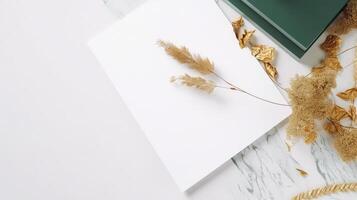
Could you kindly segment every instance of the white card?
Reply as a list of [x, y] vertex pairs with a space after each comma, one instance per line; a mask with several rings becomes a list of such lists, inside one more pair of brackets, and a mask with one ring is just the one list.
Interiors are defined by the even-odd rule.
[[[281, 103], [286, 103], [282, 96], [256, 60], [247, 49], [240, 49], [230, 24], [213, 0], [182, 0], [178, 1], [149, 1], [90, 41], [90, 47], [108, 75], [150, 142], [175, 181], [182, 190], [186, 190], [192, 186], [272, 128], [288, 116], [291, 112], [289, 108], [267, 103], [238, 92], [222, 89], [216, 89], [211, 95], [198, 90], [169, 82], [170, 76], [184, 74], [199, 75], [194, 71], [167, 56], [162, 48], [158, 47], [157, 43], [159, 39], [172, 42], [179, 46], [184, 45], [192, 51], [210, 59], [215, 63], [216, 70], [219, 74], [245, 90], [265, 99]], [[225, 84], [210, 76], [209, 79], [217, 81], [221, 85]]]

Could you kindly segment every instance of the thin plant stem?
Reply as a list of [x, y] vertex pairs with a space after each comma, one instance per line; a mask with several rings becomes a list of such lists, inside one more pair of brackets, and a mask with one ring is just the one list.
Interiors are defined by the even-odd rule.
[[260, 97], [248, 92], [243, 90], [235, 85], [231, 83], [216, 73], [214, 72], [212, 72], [215, 76], [223, 81], [231, 87], [217, 86], [215, 87], [219, 88], [228, 89], [241, 92], [255, 98], [266, 102], [269, 103], [281, 106], [292, 106], [288, 104], [284, 104], [271, 101]]
[[337, 54], [337, 56], [339, 56], [346, 52], [351, 50], [357, 48], [357, 45], [353, 46], [344, 50]]

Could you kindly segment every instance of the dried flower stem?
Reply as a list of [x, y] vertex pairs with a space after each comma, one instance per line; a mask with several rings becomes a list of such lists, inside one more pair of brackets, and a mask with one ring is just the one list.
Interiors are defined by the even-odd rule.
[[[246, 91], [233, 84], [225, 79], [214, 71], [214, 64], [208, 58], [204, 58], [197, 54], [192, 54], [187, 47], [183, 46], [182, 47], [178, 47], [172, 43], [159, 40], [158, 45], [164, 48], [166, 53], [174, 59], [180, 63], [188, 66], [192, 69], [197, 71], [205, 75], [211, 74], [215, 76], [230, 86], [230, 90], [238, 91], [265, 102], [277, 105], [284, 106], [291, 106], [289, 105], [275, 102], [265, 99], [253, 94]], [[214, 87], [221, 88], [228, 88], [220, 86], [214, 85], [213, 86], [212, 82], [206, 80], [200, 77], [192, 77], [186, 74], [186, 75], [177, 78], [175, 77], [170, 81], [173, 82], [178, 79], [180, 79], [182, 83], [190, 87], [195, 87], [199, 89], [203, 90], [209, 93], [213, 91]]]
[[231, 86], [232, 87], [220, 87], [218, 88], [223, 88], [232, 90], [241, 92], [246, 94], [257, 99], [273, 104], [283, 106], [292, 106], [288, 104], [284, 104], [271, 101], [260, 97], [248, 92], [243, 90], [230, 82], [225, 79], [215, 72], [212, 72], [215, 76], [223, 81], [227, 84]]
[[339, 56], [346, 52], [347, 52], [353, 49], [357, 48], [357, 45], [356, 45], [354, 46], [353, 46], [344, 50], [337, 54], [337, 56]]
[[[345, 69], [350, 68], [348, 67], [355, 65], [353, 64], [357, 64], [357, 60], [355, 60], [350, 63], [342, 67], [342, 69]], [[313, 71], [310, 72], [303, 77], [307, 77], [311, 75], [312, 73], [313, 75]]]

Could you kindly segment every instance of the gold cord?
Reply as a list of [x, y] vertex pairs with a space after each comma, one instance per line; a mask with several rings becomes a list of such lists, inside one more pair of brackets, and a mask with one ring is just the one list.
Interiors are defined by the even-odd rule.
[[327, 195], [328, 195], [340, 192], [357, 192], [357, 183], [347, 183], [343, 184], [340, 184], [328, 185], [324, 187], [315, 189], [305, 192], [301, 193], [296, 196], [291, 199], [293, 200], [308, 200], [315, 199], [322, 196]]

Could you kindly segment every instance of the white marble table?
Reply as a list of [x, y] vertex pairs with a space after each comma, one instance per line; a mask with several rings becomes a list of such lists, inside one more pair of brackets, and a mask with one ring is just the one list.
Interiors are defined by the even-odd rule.
[[[230, 199], [288, 199], [298, 192], [329, 184], [353, 181], [357, 181], [357, 162], [347, 163], [342, 162], [332, 147], [330, 139], [326, 134], [322, 134], [316, 143], [310, 146], [302, 144], [296, 144], [291, 152], [288, 151], [285, 141], [285, 121], [240, 153], [235, 156], [227, 166], [230, 170], [222, 169], [222, 174], [218, 179], [214, 174], [210, 180], [203, 184], [211, 185], [209, 190], [202, 192], [202, 185], [198, 185], [193, 191], [189, 191], [188, 196], [193, 196], [193, 199], [200, 192], [204, 194], [202, 199], [223, 199], [215, 192], [218, 190], [225, 190]], [[296, 73], [304, 74], [309, 70], [307, 66], [315, 64], [323, 56], [316, 45], [303, 60], [304, 66], [294, 61], [291, 61], [290, 57], [278, 47], [279, 53], [283, 54], [278, 57], [278, 65], [281, 76], [280, 81], [283, 85], [288, 86], [289, 80]], [[120, 17], [124, 16], [138, 5], [144, 2], [144, 0], [103, 0], [112, 11]], [[240, 15], [229, 7], [222, 1], [218, 0], [218, 3], [229, 20], [234, 20]], [[324, 197], [324, 199], [353, 199], [357, 198], [357, 194], [335, 195], [328, 197]], [[259, 42], [276, 46], [270, 39], [258, 31], [257, 36]], [[348, 47], [355, 42], [357, 37], [355, 33], [346, 38], [343, 47]], [[304, 178], [297, 173], [296, 168], [303, 169], [309, 173], [308, 177]], [[341, 59], [347, 64], [352, 55], [348, 55]], [[349, 71], [344, 72], [341, 79], [349, 78]], [[249, 22], [248, 27], [255, 28]], [[231, 172], [225, 174], [225, 170]], [[320, 41], [324, 39], [322, 36]]]
[[[89, 38], [124, 15], [145, 0], [63, 0], [59, 1], [37, 0], [0, 1], [0, 111], [0, 199], [13, 200], [25, 199], [32, 200], [70, 200], [79, 199], [94, 200], [98, 199], [115, 200], [186, 200], [289, 199], [292, 195], [310, 188], [330, 183], [338, 183], [348, 181], [357, 181], [357, 163], [344, 164], [332, 148], [328, 137], [322, 134], [318, 141], [310, 146], [297, 143], [289, 154], [284, 142], [285, 138], [284, 122], [226, 163], [216, 172], [185, 194], [180, 192], [132, 117], [122, 102], [120, 97], [86, 45]], [[279, 81], [286, 86], [293, 73], [306, 73], [308, 68], [289, 58], [279, 47], [278, 63], [279, 71], [283, 76]], [[340, 87], [348, 88], [350, 71], [346, 70], [339, 79]], [[343, 194], [321, 199], [357, 199], [357, 194]], [[347, 37], [343, 45], [345, 49], [355, 43], [357, 38], [355, 33]], [[256, 35], [259, 41], [270, 45], [274, 45], [269, 39], [258, 31]], [[303, 61], [312, 64], [320, 54], [317, 50]], [[298, 166], [309, 173], [309, 177], [303, 178], [295, 171]], [[224, 7], [229, 18], [234, 18], [238, 14]], [[346, 64], [352, 55], [348, 55], [344, 57]]]

